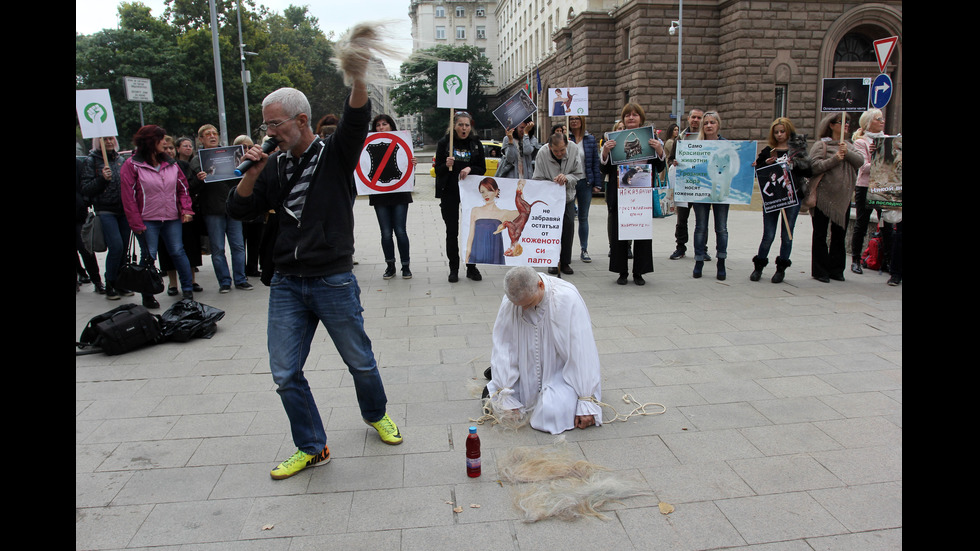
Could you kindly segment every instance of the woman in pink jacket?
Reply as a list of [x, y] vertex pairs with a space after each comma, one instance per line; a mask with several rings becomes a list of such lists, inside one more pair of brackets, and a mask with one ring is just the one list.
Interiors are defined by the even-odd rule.
[[[176, 267], [184, 298], [193, 299], [193, 281], [191, 268], [183, 248], [182, 239], [182, 223], [192, 221], [193, 215], [186, 177], [174, 159], [165, 152], [164, 144], [165, 129], [155, 125], [148, 125], [139, 129], [133, 139], [135, 154], [126, 160], [121, 170], [121, 189], [122, 201], [127, 220], [140, 245], [143, 262], [155, 262], [161, 237]], [[150, 308], [156, 308], [160, 305], [152, 295], [143, 295], [143, 305]]]

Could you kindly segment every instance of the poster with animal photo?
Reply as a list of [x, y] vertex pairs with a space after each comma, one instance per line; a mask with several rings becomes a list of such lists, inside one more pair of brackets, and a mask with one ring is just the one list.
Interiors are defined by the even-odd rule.
[[712, 140], [702, 140], [688, 141], [678, 141], [675, 153], [677, 164], [670, 168], [669, 180], [674, 182], [674, 202], [703, 203], [750, 204], [755, 182], [755, 171], [752, 164], [755, 160], [757, 151], [756, 141]]
[[572, 88], [548, 88], [549, 115], [554, 117], [567, 116], [588, 116], [588, 87], [574, 87]]
[[201, 171], [207, 174], [204, 181], [208, 183], [218, 181], [241, 178], [235, 174], [235, 170], [240, 163], [244, 153], [244, 146], [240, 145], [234, 145], [232, 146], [202, 149], [198, 151], [201, 161]]
[[795, 191], [794, 183], [791, 172], [785, 163], [779, 162], [756, 169], [756, 175], [763, 202], [763, 211], [768, 213], [795, 206], [799, 204], [799, 199]]
[[652, 225], [654, 214], [653, 190], [654, 178], [652, 165], [646, 164], [637, 165], [622, 165], [618, 166], [619, 185], [617, 190], [618, 206], [618, 219], [619, 223], [618, 236], [619, 240], [651, 239], [653, 230]]
[[875, 149], [872, 155], [869, 177], [869, 186], [867, 202], [869, 206], [898, 210], [902, 209], [902, 136], [888, 136], [874, 139]]
[[521, 89], [493, 111], [494, 116], [504, 129], [510, 129], [514, 128], [522, 122], [533, 115], [536, 109], [536, 106], [525, 91]]
[[863, 112], [868, 108], [870, 99], [872, 79], [867, 77], [857, 77], [855, 78], [826, 78], [822, 80], [821, 103], [821, 112]]
[[461, 210], [459, 236], [463, 263], [507, 265], [511, 266], [524, 265], [550, 267], [558, 265], [565, 200], [565, 187], [550, 181], [501, 178], [471, 175], [459, 180]]
[[618, 164], [649, 159], [657, 157], [657, 152], [650, 144], [650, 140], [655, 138], [655, 130], [652, 125], [638, 128], [605, 133], [605, 139], [616, 142], [609, 153], [612, 164]]

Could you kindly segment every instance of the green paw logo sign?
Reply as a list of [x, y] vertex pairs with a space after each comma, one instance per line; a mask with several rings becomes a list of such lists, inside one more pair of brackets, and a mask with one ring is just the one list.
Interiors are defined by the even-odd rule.
[[450, 74], [443, 80], [442, 87], [447, 94], [455, 95], [459, 95], [463, 88], [461, 79], [458, 75]]
[[108, 110], [96, 101], [85, 106], [84, 110], [84, 114], [87, 120], [92, 123], [105, 123], [108, 117]]

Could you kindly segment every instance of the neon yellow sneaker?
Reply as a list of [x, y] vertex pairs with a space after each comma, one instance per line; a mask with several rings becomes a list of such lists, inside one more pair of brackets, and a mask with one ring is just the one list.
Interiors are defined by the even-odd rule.
[[321, 452], [315, 455], [311, 455], [299, 450], [298, 450], [288, 459], [279, 464], [276, 468], [271, 471], [271, 478], [279, 480], [291, 477], [307, 467], [322, 463], [324, 464], [330, 462], [330, 456], [329, 449], [326, 445]]
[[386, 413], [382, 419], [376, 422], [364, 422], [375, 428], [383, 442], [390, 445], [397, 445], [401, 443], [403, 439], [396, 425]]

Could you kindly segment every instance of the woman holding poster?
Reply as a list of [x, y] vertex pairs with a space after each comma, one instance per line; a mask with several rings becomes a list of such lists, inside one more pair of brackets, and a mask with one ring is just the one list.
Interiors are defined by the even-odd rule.
[[[436, 173], [436, 197], [441, 199], [440, 205], [442, 216], [446, 226], [446, 248], [450, 271], [448, 281], [452, 283], [457, 282], [460, 261], [459, 244], [460, 195], [459, 180], [469, 175], [484, 175], [486, 170], [484, 155], [481, 142], [472, 131], [472, 117], [466, 111], [456, 111], [453, 119], [453, 123], [446, 136], [439, 141], [433, 163]], [[482, 276], [474, 263], [467, 263], [466, 277], [476, 281], [482, 280]]]
[[[618, 240], [619, 228], [618, 194], [621, 183], [618, 176], [611, 176], [605, 196], [609, 210], [608, 220], [610, 241], [610, 250], [609, 271], [620, 274], [616, 284], [623, 285], [628, 284], [630, 240]], [[636, 285], [645, 285], [643, 274], [653, 271], [652, 235], [651, 239], [635, 240], [635, 246], [633, 250], [633, 278]], [[625, 105], [620, 114], [625, 130], [637, 129], [645, 124], [645, 113], [639, 105], [631, 102]], [[664, 147], [657, 138], [651, 138], [648, 143], [658, 154], [657, 158], [643, 160], [638, 164], [652, 164], [654, 171], [661, 171], [665, 165]], [[611, 164], [610, 152], [616, 145], [616, 140], [608, 139], [603, 143], [600, 155], [600, 162], [607, 172], [618, 173], [617, 167]]]
[[776, 271], [771, 280], [774, 284], [783, 281], [785, 269], [791, 265], [792, 235], [800, 208], [799, 199], [801, 182], [811, 174], [811, 164], [806, 149], [805, 139], [797, 134], [794, 126], [788, 118], [780, 117], [771, 123], [768, 136], [768, 144], [760, 153], [755, 163], [756, 169], [782, 162], [789, 170], [792, 176], [791, 181], [775, 182], [776, 186], [782, 185], [789, 186], [785, 191], [798, 198], [793, 206], [763, 214], [763, 236], [757, 254], [753, 259], [754, 269], [750, 276], [750, 281], [760, 281], [763, 268], [768, 264], [768, 254], [776, 236], [777, 228], [781, 227], [779, 256], [775, 259]]
[[[852, 143], [846, 141], [848, 127], [847, 114], [838, 112], [825, 117], [818, 126], [816, 134], [819, 140], [809, 149], [813, 165], [813, 176], [805, 205], [812, 207], [811, 212], [813, 225], [811, 255], [811, 274], [813, 278], [825, 283], [831, 280], [844, 281], [844, 271], [846, 264], [846, 254], [845, 239], [851, 200], [854, 190], [857, 171], [864, 163], [864, 159]], [[828, 232], [831, 240], [828, 246]]]
[[[413, 201], [411, 192], [393, 192], [395, 193], [373, 194], [369, 195], [369, 204], [375, 208], [381, 233], [381, 242], [386, 264], [386, 269], [383, 275], [383, 279], [388, 280], [395, 276], [395, 244], [396, 240], [401, 263], [403, 280], [412, 278], [412, 273], [409, 268], [410, 258], [410, 245], [406, 227], [408, 207]], [[397, 130], [394, 120], [388, 114], [380, 114], [375, 117], [371, 125], [372, 132], [392, 132]]]
[[[695, 266], [693, 272], [693, 277], [698, 278], [702, 277], [703, 265], [707, 251], [707, 238], [709, 217], [713, 211], [715, 220], [714, 225], [716, 237], [716, 261], [717, 271], [716, 276], [718, 280], [725, 280], [727, 276], [725, 265], [727, 254], [728, 235], [727, 224], [729, 205], [725, 203], [691, 203], [695, 216], [694, 246], [695, 250]], [[720, 116], [716, 111], [704, 112], [697, 140], [712, 140], [725, 139], [719, 135], [721, 125]]]
[[533, 134], [534, 124], [530, 117], [513, 128], [507, 130], [501, 146], [502, 157], [495, 176], [501, 178], [530, 179], [533, 174], [533, 161], [540, 147], [537, 139]]

